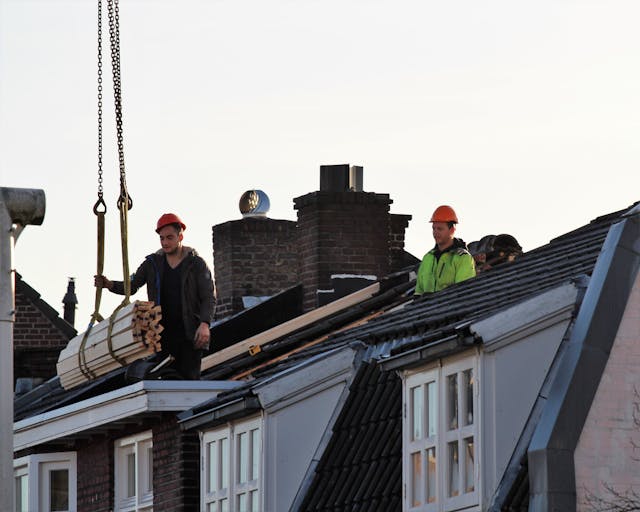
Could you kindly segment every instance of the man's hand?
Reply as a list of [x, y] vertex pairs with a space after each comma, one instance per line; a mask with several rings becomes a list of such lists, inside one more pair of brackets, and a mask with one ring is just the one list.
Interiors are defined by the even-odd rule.
[[210, 329], [208, 323], [202, 322], [196, 331], [194, 343], [196, 349], [203, 349], [208, 345], [210, 337]]
[[106, 276], [100, 275], [95, 275], [94, 278], [94, 286], [97, 287], [102, 288], [106, 288], [109, 290], [111, 290], [113, 286], [113, 282], [106, 278]]

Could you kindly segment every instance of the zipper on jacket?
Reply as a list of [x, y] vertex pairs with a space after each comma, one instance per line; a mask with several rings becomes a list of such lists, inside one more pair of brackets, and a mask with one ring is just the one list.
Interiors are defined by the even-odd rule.
[[440, 271], [438, 275], [438, 279], [440, 279], [444, 270], [445, 266], [446, 266], [446, 262], [444, 262], [442, 267], [441, 267]]

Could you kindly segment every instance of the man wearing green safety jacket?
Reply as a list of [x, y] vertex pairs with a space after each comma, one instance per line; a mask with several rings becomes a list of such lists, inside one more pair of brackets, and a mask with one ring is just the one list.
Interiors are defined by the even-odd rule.
[[434, 212], [431, 218], [433, 236], [436, 243], [435, 247], [425, 255], [418, 270], [416, 287], [414, 294], [419, 295], [439, 291], [451, 285], [468, 279], [476, 275], [474, 260], [462, 240], [454, 237], [458, 219], [452, 207], [444, 205], [438, 207]]

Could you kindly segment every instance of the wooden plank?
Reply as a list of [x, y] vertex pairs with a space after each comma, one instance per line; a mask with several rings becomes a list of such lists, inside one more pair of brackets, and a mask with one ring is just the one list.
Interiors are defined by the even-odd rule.
[[272, 328], [203, 358], [200, 369], [203, 371], [249, 351], [250, 347], [258, 347], [305, 327], [315, 322], [361, 302], [371, 297], [380, 291], [380, 284], [376, 283], [309, 312]]

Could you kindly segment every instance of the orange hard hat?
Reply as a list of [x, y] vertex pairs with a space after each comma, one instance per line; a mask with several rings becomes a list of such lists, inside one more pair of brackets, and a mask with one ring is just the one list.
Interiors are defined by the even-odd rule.
[[458, 219], [456, 214], [452, 207], [446, 205], [442, 205], [437, 207], [432, 216], [429, 222], [451, 222], [458, 223]]
[[182, 230], [186, 230], [186, 226], [176, 214], [170, 213], [165, 213], [158, 219], [157, 223], [156, 232], [158, 232], [164, 227], [171, 224], [178, 224], [181, 226]]

